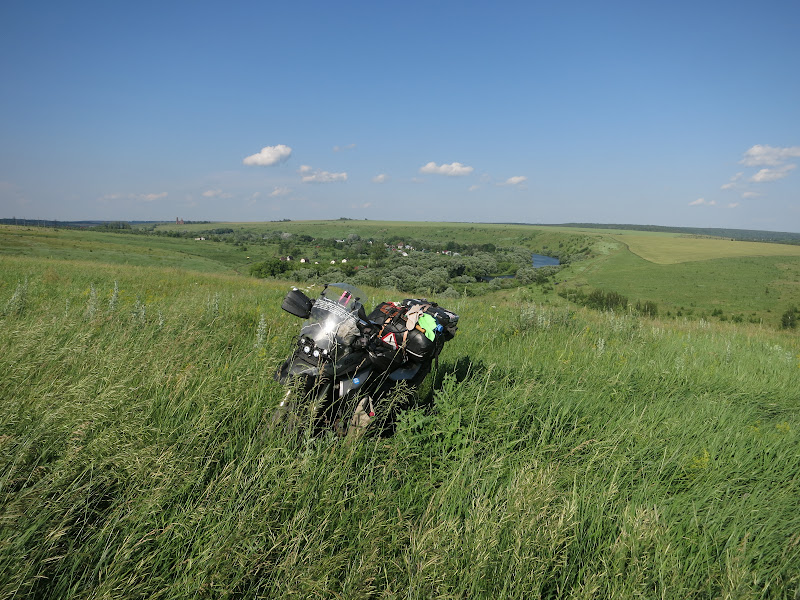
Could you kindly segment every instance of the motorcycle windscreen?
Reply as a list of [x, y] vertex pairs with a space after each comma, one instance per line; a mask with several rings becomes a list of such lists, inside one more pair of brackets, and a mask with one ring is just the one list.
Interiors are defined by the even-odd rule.
[[312, 339], [317, 348], [333, 353], [339, 347], [348, 349], [359, 335], [356, 318], [354, 314], [337, 303], [325, 298], [320, 298], [314, 304], [311, 310], [311, 316], [301, 330], [301, 335]]

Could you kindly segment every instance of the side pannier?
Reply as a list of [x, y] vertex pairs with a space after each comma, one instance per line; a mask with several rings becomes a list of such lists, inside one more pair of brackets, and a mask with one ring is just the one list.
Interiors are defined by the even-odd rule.
[[405, 299], [402, 304], [410, 308], [414, 306], [421, 306], [424, 313], [432, 316], [441, 328], [440, 330], [443, 335], [445, 341], [452, 340], [457, 331], [459, 317], [458, 315], [439, 306], [438, 304], [430, 302], [424, 299]]
[[368, 320], [379, 328], [376, 344], [371, 353], [372, 362], [386, 369], [394, 363], [401, 363], [407, 360], [414, 362], [429, 362], [436, 358], [446, 342], [454, 337], [459, 316], [423, 299], [406, 299], [400, 304], [389, 302], [382, 303], [368, 316]]
[[370, 358], [373, 364], [382, 369], [388, 369], [393, 366], [398, 366], [406, 360], [401, 347], [403, 335], [406, 331], [404, 316], [406, 311], [403, 307], [391, 302], [384, 302], [379, 305], [367, 316], [367, 320], [379, 329], [376, 342], [369, 350]]

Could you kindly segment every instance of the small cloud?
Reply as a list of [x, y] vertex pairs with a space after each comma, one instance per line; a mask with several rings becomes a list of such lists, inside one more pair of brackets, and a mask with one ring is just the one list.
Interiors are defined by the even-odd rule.
[[708, 206], [712, 206], [716, 205], [716, 201], [712, 200], [708, 201], [703, 198], [698, 198], [698, 199], [689, 203], [689, 206], [699, 206], [703, 205]]
[[732, 202], [727, 205], [727, 207], [732, 209], [735, 208], [736, 208], [741, 204], [737, 202]]
[[334, 146], [333, 149], [334, 152], [340, 152], [342, 151], [354, 149], [356, 146], [355, 142], [351, 144], [343, 146]]
[[285, 145], [277, 145], [275, 146], [269, 146], [262, 148], [259, 153], [248, 156], [243, 159], [243, 164], [249, 166], [271, 166], [286, 161], [291, 155], [292, 149]]
[[733, 189], [737, 187], [737, 183], [741, 180], [744, 175], [744, 172], [740, 172], [731, 177], [729, 183], [723, 184], [721, 187], [722, 190]]
[[507, 186], [518, 186], [524, 184], [527, 180], [527, 176], [514, 176], [509, 178], [504, 182], [498, 185]]
[[787, 164], [776, 168], [765, 168], [760, 170], [750, 178], [750, 181], [759, 183], [775, 181], [787, 177], [791, 171], [795, 169], [797, 165], [791, 164]]
[[208, 198], [221, 198], [228, 199], [232, 197], [232, 194], [223, 192], [221, 189], [214, 189], [212, 190], [208, 190], [202, 193], [202, 196]]
[[160, 192], [162, 193], [157, 193], [143, 194], [139, 196], [139, 199], [147, 202], [151, 202], [167, 197], [168, 193], [166, 192]]
[[374, 183], [381, 184], [385, 183], [389, 180], [389, 176], [386, 174], [379, 174], [372, 178], [372, 182]]
[[292, 190], [287, 187], [275, 187], [269, 194], [270, 197], [278, 197], [290, 195]]
[[468, 189], [469, 192], [473, 192], [478, 190], [479, 188], [480, 190], [480, 186], [476, 184], [472, 184]]
[[301, 182], [306, 183], [331, 183], [347, 181], [347, 172], [334, 173], [326, 171], [316, 171], [307, 165], [302, 165], [298, 171], [302, 176]]
[[742, 198], [745, 199], [757, 198], [762, 196], [762, 194], [758, 192], [746, 191], [748, 192], [743, 192], [741, 195]]
[[419, 169], [419, 172], [425, 174], [435, 174], [449, 176], [465, 176], [471, 174], [474, 169], [473, 167], [464, 165], [458, 162], [447, 164], [438, 165], [434, 162], [430, 162]]
[[754, 145], [744, 153], [744, 156], [740, 163], [747, 166], [777, 166], [782, 164], [792, 158], [800, 158], [800, 146], [790, 147], [774, 147], [766, 145]]

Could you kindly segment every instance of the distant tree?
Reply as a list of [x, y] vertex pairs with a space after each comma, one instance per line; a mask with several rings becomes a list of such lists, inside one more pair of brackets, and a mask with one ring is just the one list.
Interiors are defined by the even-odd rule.
[[417, 286], [419, 290], [424, 290], [425, 292], [436, 293], [442, 292], [447, 288], [448, 278], [447, 270], [442, 268], [436, 268], [426, 272], [419, 278]]
[[657, 317], [658, 311], [657, 303], [650, 301], [641, 302], [637, 301], [636, 306], [636, 310], [639, 314], [653, 318]]
[[784, 312], [781, 318], [781, 327], [784, 329], [794, 329], [797, 327], [798, 315], [798, 310], [796, 306], [792, 306]]
[[593, 290], [586, 298], [585, 305], [590, 308], [603, 311], [609, 311], [613, 310], [620, 311], [627, 309], [628, 303], [628, 299], [624, 296], [614, 291], [605, 292], [601, 290]]
[[291, 263], [284, 262], [277, 258], [272, 258], [265, 261], [252, 264], [250, 268], [251, 275], [262, 278], [273, 277], [283, 274], [292, 266]]

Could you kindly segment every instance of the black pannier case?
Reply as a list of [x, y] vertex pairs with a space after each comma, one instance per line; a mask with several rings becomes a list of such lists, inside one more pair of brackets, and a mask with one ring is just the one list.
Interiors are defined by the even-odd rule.
[[379, 346], [374, 349], [373, 363], [377, 359], [388, 366], [394, 360], [401, 361], [405, 358], [414, 362], [423, 362], [431, 360], [435, 357], [438, 344], [436, 340], [430, 340], [420, 329], [408, 330], [405, 318], [405, 314], [410, 306], [404, 304], [399, 306], [389, 302], [384, 302], [376, 307], [368, 317], [368, 320], [380, 327], [378, 338]]

